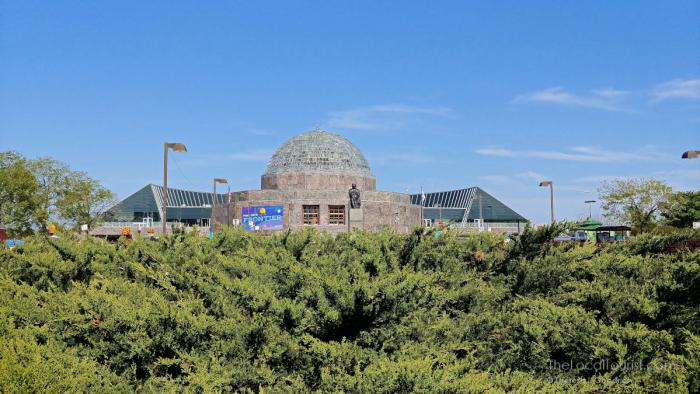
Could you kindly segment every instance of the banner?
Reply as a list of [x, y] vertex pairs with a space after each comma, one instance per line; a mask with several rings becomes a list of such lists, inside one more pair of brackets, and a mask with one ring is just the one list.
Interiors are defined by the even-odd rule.
[[283, 229], [283, 206], [279, 205], [273, 206], [256, 206], [242, 207], [242, 223], [246, 231], [277, 230]]

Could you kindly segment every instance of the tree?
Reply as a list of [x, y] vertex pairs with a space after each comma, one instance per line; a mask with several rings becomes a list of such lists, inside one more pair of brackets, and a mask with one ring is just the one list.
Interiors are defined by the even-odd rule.
[[672, 226], [683, 228], [686, 227], [691, 227], [694, 221], [700, 221], [700, 192], [678, 192], [671, 195], [667, 204], [663, 205], [661, 214], [665, 219], [666, 223]]
[[37, 217], [39, 202], [35, 196], [39, 188], [35, 179], [27, 167], [27, 161], [17, 152], [9, 151], [0, 153], [0, 224], [6, 226], [11, 236], [21, 236], [32, 232], [32, 228], [40, 219]]
[[83, 172], [73, 171], [62, 162], [46, 157], [33, 160], [27, 160], [17, 152], [0, 152], [0, 224], [7, 226], [11, 233], [22, 235], [31, 233], [33, 228], [46, 228], [51, 221], [58, 221], [73, 225], [87, 224], [92, 226], [98, 222], [100, 217], [115, 201], [113, 193]]
[[34, 176], [39, 187], [37, 194], [37, 198], [39, 202], [39, 210], [40, 226], [46, 228], [50, 221], [54, 221], [58, 220], [58, 210], [57, 205], [67, 191], [68, 181], [73, 174], [69, 167], [63, 163], [54, 159], [47, 157], [42, 157], [37, 159], [28, 161], [27, 165]]
[[38, 197], [40, 204], [41, 227], [45, 227], [51, 221], [60, 221], [66, 224], [78, 226], [84, 224], [92, 226], [98, 222], [102, 214], [115, 202], [113, 193], [104, 187], [97, 181], [89, 177], [84, 172], [73, 171], [65, 164], [57, 160], [47, 157], [43, 157], [28, 162], [28, 166], [34, 175], [39, 186]]
[[598, 190], [605, 216], [623, 224], [630, 225], [635, 232], [643, 232], [651, 230], [658, 221], [662, 206], [667, 204], [672, 193], [672, 188], [664, 182], [648, 178], [637, 178], [635, 179], [618, 179], [602, 183]]
[[61, 195], [56, 204], [57, 211], [62, 219], [69, 224], [78, 226], [82, 224], [87, 224], [91, 227], [98, 223], [105, 212], [115, 203], [115, 196], [112, 192], [101, 185], [98, 181], [88, 177], [85, 173], [79, 172], [72, 172], [71, 177], [67, 178]]

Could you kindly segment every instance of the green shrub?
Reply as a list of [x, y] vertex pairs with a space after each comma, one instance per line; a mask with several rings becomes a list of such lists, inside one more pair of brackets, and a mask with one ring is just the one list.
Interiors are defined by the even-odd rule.
[[191, 234], [178, 234], [155, 241], [139, 239], [110, 244], [97, 240], [31, 238], [22, 248], [0, 250], [0, 392], [310, 392], [570, 392], [699, 392], [700, 388], [700, 254], [700, 233], [691, 231], [642, 235], [627, 242], [602, 246], [553, 245], [551, 241], [567, 224], [531, 229], [507, 244], [494, 234], [460, 235], [448, 232], [436, 237], [430, 230], [418, 229], [407, 235], [354, 231], [334, 236], [308, 229], [271, 235], [248, 234], [239, 229], [222, 230], [211, 240]]

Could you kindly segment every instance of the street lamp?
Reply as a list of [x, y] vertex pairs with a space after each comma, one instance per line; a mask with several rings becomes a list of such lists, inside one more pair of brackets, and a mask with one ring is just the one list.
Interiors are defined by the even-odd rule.
[[596, 200], [587, 200], [583, 203], [585, 203], [589, 205], [589, 218], [592, 218], [592, 211], [591, 204], [596, 202]]
[[167, 170], [168, 154], [168, 150], [171, 149], [175, 152], [187, 152], [185, 145], [181, 143], [169, 143], [165, 142], [164, 145], [164, 170], [163, 193], [163, 215], [162, 219], [163, 223], [163, 235], [165, 236], [167, 233], [167, 209], [168, 205], [167, 182]]
[[215, 216], [215, 212], [217, 200], [216, 187], [217, 183], [225, 184], [229, 184], [228, 183], [227, 179], [221, 178], [214, 178], [213, 181], [212, 207], [211, 213], [210, 226], [210, 232], [214, 231]]
[[553, 182], [551, 181], [543, 181], [539, 183], [539, 187], [544, 187], [549, 186], [550, 190], [550, 197], [551, 217], [551, 222], [553, 225], [555, 221], [554, 210], [553, 189]]
[[227, 183], [227, 193], [226, 212], [226, 218], [227, 226], [228, 226], [232, 225], [230, 217], [230, 207], [231, 199], [230, 184]]
[[699, 157], [700, 155], [700, 151], [698, 150], [690, 150], [692, 151], [687, 151], [682, 154], [682, 159], [694, 159]]
[[479, 201], [479, 212], [480, 216], [479, 231], [481, 231], [482, 230], [484, 226], [483, 207], [483, 199], [482, 194], [477, 191], [477, 197]]

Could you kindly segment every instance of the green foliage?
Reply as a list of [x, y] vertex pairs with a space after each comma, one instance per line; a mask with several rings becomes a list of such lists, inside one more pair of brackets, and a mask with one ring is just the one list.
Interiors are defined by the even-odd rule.
[[61, 200], [63, 195], [68, 189], [67, 185], [73, 173], [68, 166], [61, 162], [48, 157], [41, 157], [34, 160], [28, 160], [28, 167], [40, 188], [35, 195], [39, 203], [39, 208], [42, 220], [39, 225], [45, 229], [49, 221], [58, 219], [57, 203]]
[[691, 231], [662, 235], [643, 235], [615, 245], [554, 246], [550, 241], [566, 224], [530, 229], [509, 244], [493, 234], [458, 235], [449, 233], [437, 238], [428, 230], [418, 229], [410, 235], [356, 231], [333, 236], [310, 229], [273, 235], [249, 234], [237, 229], [225, 229], [212, 240], [192, 234], [180, 234], [153, 241], [141, 239], [111, 245], [98, 240], [31, 238], [23, 247], [0, 251], [0, 392], [312, 392], [522, 392], [572, 393], [583, 392], [698, 392], [700, 388], [700, 260], [700, 233]]
[[98, 223], [101, 219], [103, 214], [115, 203], [115, 197], [113, 193], [104, 187], [96, 180], [89, 178], [85, 173], [79, 172], [73, 172], [66, 182], [61, 197], [56, 203], [56, 208], [59, 215], [66, 223], [77, 225], [86, 224], [91, 227]]
[[27, 162], [17, 152], [0, 152], [0, 224], [6, 226], [11, 236], [21, 236], [31, 233], [33, 225], [40, 221], [39, 212], [39, 202], [36, 197], [39, 187], [36, 181], [27, 167]]
[[660, 217], [663, 207], [667, 206], [672, 195], [672, 188], [664, 182], [648, 178], [639, 178], [637, 179], [618, 179], [602, 183], [598, 190], [605, 216], [621, 224], [629, 225], [637, 233], [649, 231], [654, 228]]
[[99, 183], [82, 172], [70, 170], [65, 164], [50, 158], [40, 158], [33, 160], [27, 160], [15, 151], [0, 152], [0, 224], [7, 226], [11, 236], [24, 236], [30, 234], [37, 228], [46, 228], [50, 221], [57, 221], [70, 226], [78, 226], [82, 224], [94, 225], [99, 222], [104, 213], [115, 201], [114, 194]]
[[665, 218], [665, 222], [669, 225], [680, 228], [691, 228], [694, 221], [700, 221], [700, 192], [688, 191], [690, 192], [676, 192], [671, 195], [668, 202], [663, 206], [661, 214]]

